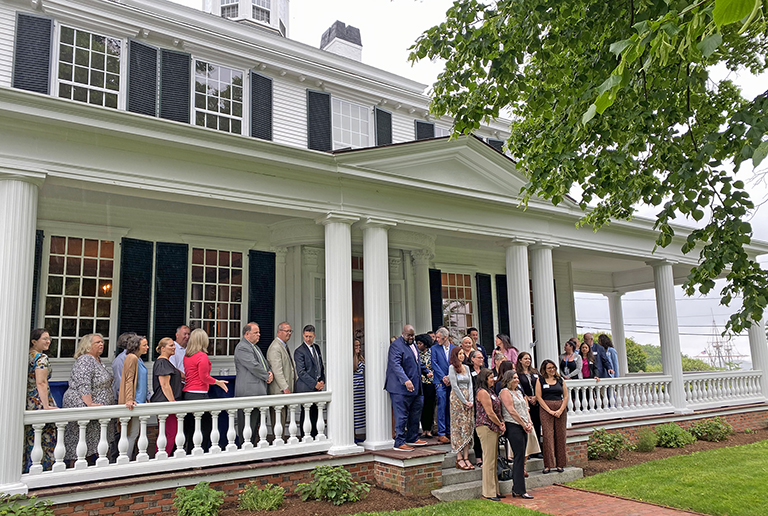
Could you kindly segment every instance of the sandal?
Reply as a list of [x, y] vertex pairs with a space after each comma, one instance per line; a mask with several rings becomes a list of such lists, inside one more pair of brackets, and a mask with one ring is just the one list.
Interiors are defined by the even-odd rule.
[[478, 468], [482, 468], [483, 461], [481, 460], [483, 459], [480, 459], [476, 460], [475, 466]]
[[476, 468], [469, 460], [465, 460], [465, 461], [467, 465], [467, 470], [475, 470]]
[[464, 460], [462, 459], [457, 459], [456, 462], [456, 468], [461, 470], [465, 470], [467, 469], [464, 464]]

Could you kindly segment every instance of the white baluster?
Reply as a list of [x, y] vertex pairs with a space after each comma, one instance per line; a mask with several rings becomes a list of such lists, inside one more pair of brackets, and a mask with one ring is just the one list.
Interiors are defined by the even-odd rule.
[[667, 382], [665, 382], [664, 397], [666, 406], [672, 406], [671, 399], [670, 391], [671, 381]]
[[251, 415], [253, 408], [249, 407], [243, 409], [244, 414], [243, 441], [241, 444], [241, 449], [248, 450], [253, 448], [252, 439]]
[[686, 401], [689, 405], [693, 401], [695, 394], [695, 390], [694, 383], [684, 379], [683, 385]]
[[628, 401], [630, 409], [633, 410], [637, 408], [635, 402], [636, 398], [635, 397], [635, 393], [637, 386], [637, 384], [633, 384], [629, 386], [628, 387]]
[[176, 413], [177, 423], [177, 432], [175, 437], [175, 441], [176, 449], [173, 454], [174, 458], [180, 458], [186, 456], [186, 453], [184, 448], [185, 442], [184, 425], [184, 421], [186, 413]]
[[85, 420], [78, 420], [79, 434], [78, 443], [76, 449], [77, 459], [74, 466], [74, 469], [85, 469], [88, 465], [86, 459], [87, 450], [86, 431], [89, 421]]
[[647, 408], [648, 404], [648, 399], [647, 394], [648, 384], [644, 382], [645, 383], [643, 383], [639, 385], [640, 393], [639, 391], [640, 396], [640, 400], [642, 408]]
[[29, 475], [35, 475], [43, 473], [43, 467], [41, 463], [43, 456], [43, 450], [41, 442], [42, 438], [42, 431], [45, 425], [46, 424], [33, 424], [32, 427], [34, 434], [33, 448], [31, 452], [31, 458], [32, 464], [29, 471]]
[[163, 460], [168, 458], [168, 455], [166, 451], [167, 444], [166, 429], [166, 420], [169, 416], [161, 414], [157, 414], [158, 422], [158, 435], [156, 445], [156, 451], [155, 458], [159, 460]]
[[65, 430], [68, 422], [56, 422], [57, 434], [57, 440], [54, 449], [54, 457], [55, 461], [52, 468], [52, 472], [58, 472], [66, 470], [66, 463], [63, 461], [66, 453], [65, 442]]
[[258, 448], [265, 448], [269, 446], [267, 439], [268, 430], [266, 420], [267, 422], [268, 407], [259, 407], [258, 409], [260, 412], [260, 422], [258, 431], [259, 433], [259, 439], [257, 445]]
[[570, 414], [575, 414], [574, 404], [573, 397], [574, 399], [573, 393], [574, 389], [571, 389], [571, 394], [568, 398], [567, 407], [567, 412]]
[[211, 442], [210, 453], [221, 453], [221, 448], [219, 444], [220, 436], [218, 425], [218, 417], [221, 411], [217, 410], [211, 412], [212, 422], [212, 427], [210, 436]]
[[310, 411], [311, 403], [303, 403], [304, 411], [304, 417], [303, 428], [302, 428], [304, 435], [302, 442], [306, 443], [314, 441], [311, 435], [311, 428]]
[[272, 445], [279, 446], [284, 445], [285, 443], [283, 436], [282, 412], [284, 406], [274, 406], [275, 420], [276, 420], [273, 425], [273, 430], [275, 437]]
[[290, 419], [289, 430], [289, 435], [288, 444], [296, 444], [299, 442], [299, 438], [297, 437], [298, 431], [298, 426], [296, 420], [296, 412], [298, 405], [294, 404], [289, 406]]
[[125, 464], [129, 463], [130, 459], [128, 456], [127, 451], [129, 446], [128, 433], [127, 427], [131, 419], [130, 417], [123, 417], [119, 419], [121, 427], [120, 438], [118, 443], [118, 447], [119, 455], [117, 459], [117, 464]]
[[326, 402], [320, 402], [316, 405], [318, 405], [317, 435], [316, 440], [321, 441], [325, 440], [326, 438], [324, 431], [325, 429], [325, 419], [324, 414]]
[[237, 435], [236, 428], [236, 410], [228, 410], [228, 424], [227, 437], [228, 443], [226, 447], [226, 452], [237, 451], [236, 439]]
[[605, 412], [610, 410], [611, 405], [609, 401], [608, 396], [609, 387], [603, 386], [598, 389], [601, 395], [601, 405], [600, 412]]
[[627, 410], [629, 405], [627, 392], [628, 390], [628, 385], [625, 384], [620, 386], [620, 392], [619, 390], [620, 398], [620, 410]]
[[204, 451], [202, 447], [203, 437], [201, 426], [201, 419], [204, 413], [202, 412], [194, 412], [194, 422], [193, 447], [191, 454], [193, 456], [199, 456], [204, 454]]
[[147, 433], [147, 420], [151, 416], [145, 415], [143, 416], [139, 416], [140, 426], [140, 432], [139, 437], [137, 442], [138, 446], [138, 452], [136, 458], [136, 462], [145, 462], [149, 460], [149, 456], [147, 452], [148, 444], [149, 443]]
[[99, 443], [97, 447], [98, 455], [96, 462], [96, 467], [103, 467], [108, 465], [109, 463], [108, 453], [109, 449], [108, 430], [110, 419], [106, 418], [107, 419], [99, 419], [100, 431]]

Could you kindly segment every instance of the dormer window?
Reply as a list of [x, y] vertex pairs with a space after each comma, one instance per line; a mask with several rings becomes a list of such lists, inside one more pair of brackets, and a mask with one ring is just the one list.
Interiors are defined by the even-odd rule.
[[252, 0], [253, 6], [253, 10], [252, 15], [254, 20], [263, 22], [268, 24], [271, 23], [270, 18], [271, 0]]
[[221, 17], [228, 18], [234, 18], [239, 16], [239, 0], [221, 0]]

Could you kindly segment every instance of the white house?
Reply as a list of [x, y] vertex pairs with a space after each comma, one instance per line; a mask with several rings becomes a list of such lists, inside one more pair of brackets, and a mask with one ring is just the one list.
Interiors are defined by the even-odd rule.
[[[655, 287], [665, 374], [605, 381], [592, 406], [573, 406], [573, 421], [761, 402], [768, 396], [768, 350], [763, 329], [755, 324], [749, 334], [755, 371], [683, 378], [674, 292], [697, 258], [680, 254], [678, 244], [654, 252], [655, 234], [649, 221], [616, 222], [596, 233], [575, 227], [582, 213], [574, 202], [555, 206], [535, 198], [522, 210], [518, 193], [527, 180], [501, 150], [507, 126], [502, 120], [480, 129], [475, 136], [448, 139], [451, 121], [429, 117], [425, 86], [362, 63], [360, 32], [337, 21], [323, 37], [323, 51], [288, 39], [288, 0], [205, 0], [203, 12], [162, 0], [0, 0], [0, 305], [1, 389], [0, 492], [23, 492], [32, 488], [320, 451], [343, 456], [363, 450], [354, 441], [352, 403], [352, 341], [355, 330], [365, 333], [367, 434], [364, 449], [391, 448], [389, 400], [382, 389], [389, 338], [411, 322], [420, 333], [445, 323], [456, 335], [475, 325], [489, 350], [497, 333], [509, 333], [516, 348], [529, 351], [535, 341], [535, 359], [555, 358], [563, 342], [576, 333], [574, 291], [601, 292], [610, 298], [612, 331], [625, 368], [621, 294]], [[315, 324], [327, 365], [327, 393], [139, 407], [131, 413], [121, 407], [24, 412], [29, 327], [51, 329], [54, 380], [67, 380], [77, 339], [93, 331], [103, 334], [111, 360], [117, 335], [127, 330], [145, 334], [153, 344], [184, 322], [209, 332], [214, 373], [232, 368], [232, 354], [244, 323], [258, 321], [265, 346], [283, 319], [295, 328]], [[114, 418], [140, 417], [147, 423], [181, 410], [229, 413], [228, 445], [190, 456], [150, 456], [144, 427], [137, 459], [87, 466], [83, 457], [69, 470], [60, 460], [49, 473], [38, 466], [22, 476], [20, 462], [23, 426], [56, 422], [61, 432], [67, 421], [103, 420]], [[239, 449], [234, 442], [234, 411], [239, 408], [264, 412], [271, 406], [291, 406], [285, 441]], [[297, 411], [316, 401], [328, 405], [324, 431], [317, 440], [297, 438]], [[752, 243], [751, 254], [768, 253], [768, 243]], [[62, 438], [55, 455], [64, 458]], [[575, 381], [574, 388], [597, 389]]]

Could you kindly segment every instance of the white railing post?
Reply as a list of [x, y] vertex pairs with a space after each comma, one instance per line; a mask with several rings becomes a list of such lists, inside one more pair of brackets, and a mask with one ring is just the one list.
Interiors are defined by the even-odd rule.
[[88, 466], [86, 458], [87, 450], [86, 431], [89, 421], [85, 420], [78, 420], [77, 422], [79, 431], [78, 442], [76, 449], [77, 459], [74, 465], [74, 469], [83, 469]]
[[307, 443], [314, 441], [311, 435], [311, 429], [310, 408], [313, 403], [303, 403], [304, 411], [304, 417], [303, 428], [302, 428], [304, 435], [302, 442]]
[[268, 430], [267, 429], [267, 423], [266, 423], [268, 411], [268, 407], [260, 407], [260, 423], [258, 431], [259, 433], [259, 439], [257, 445], [258, 448], [264, 448], [269, 446], [267, 439]]
[[131, 460], [127, 453], [129, 447], [128, 432], [127, 428], [130, 421], [132, 417], [121, 417], [119, 420], [121, 428], [120, 434], [120, 438], [118, 444], [118, 449], [119, 455], [117, 459], [117, 464], [126, 464]]
[[139, 416], [140, 426], [140, 434], [137, 442], [138, 446], [138, 452], [136, 458], [136, 462], [145, 462], [149, 460], [149, 456], [147, 452], [148, 444], [149, 443], [147, 433], [147, 422], [150, 416]]
[[233, 452], [237, 450], [236, 439], [237, 435], [236, 428], [236, 415], [237, 411], [233, 409], [227, 411], [228, 415], [228, 424], [227, 437], [228, 443], [226, 447], [226, 452]]
[[276, 406], [274, 411], [275, 417], [275, 421], [273, 425], [274, 440], [273, 443], [275, 445], [281, 445], [286, 444], [282, 436], [283, 434], [283, 426], [281, 421], [282, 415], [283, 406]]
[[251, 420], [253, 408], [247, 407], [243, 409], [244, 418], [243, 433], [243, 441], [241, 444], [241, 449], [247, 450], [253, 448], [252, 439], [252, 435]]
[[194, 412], [194, 425], [193, 444], [193, 448], [191, 451], [191, 456], [198, 456], [203, 455], [204, 451], [202, 447], [203, 437], [201, 426], [201, 420], [204, 412]]
[[211, 411], [212, 423], [212, 427], [210, 436], [211, 442], [210, 453], [221, 453], [221, 448], [219, 444], [220, 437], [220, 433], [218, 427], [218, 422], [220, 410]]
[[168, 455], [166, 451], [167, 444], [166, 429], [166, 421], [169, 416], [161, 414], [157, 416], [158, 420], [158, 435], [156, 443], [156, 449], [155, 458], [159, 460], [163, 460], [168, 458]]
[[317, 404], [318, 408], [317, 431], [318, 432], [316, 440], [318, 441], [322, 441], [326, 439], [325, 430], [325, 417], [324, 415], [326, 403], [324, 402], [320, 402]]
[[102, 467], [107, 466], [109, 463], [108, 453], [109, 449], [108, 432], [108, 427], [111, 419], [99, 418], [100, 432], [99, 442], [97, 447], [98, 457], [96, 461], [96, 467]]
[[298, 405], [293, 404], [289, 406], [290, 418], [289, 431], [289, 435], [288, 444], [296, 444], [300, 441], [297, 436], [298, 432], [298, 426], [296, 420], [296, 412]]
[[174, 452], [174, 458], [181, 458], [187, 455], [184, 448], [185, 444], [184, 425], [184, 420], [187, 413], [181, 412], [176, 414], [177, 422], [177, 432], [175, 437], [175, 441], [176, 449]]
[[57, 433], [57, 441], [54, 450], [54, 463], [52, 469], [53, 472], [60, 472], [66, 470], [65, 456], [66, 452], [65, 443], [65, 430], [67, 425], [66, 421], [56, 423]]
[[32, 425], [34, 436], [33, 447], [30, 455], [32, 463], [29, 472], [31, 474], [39, 474], [43, 472], [43, 467], [41, 463], [43, 456], [43, 450], [41, 442], [42, 440], [42, 431], [45, 425], [39, 423]]

